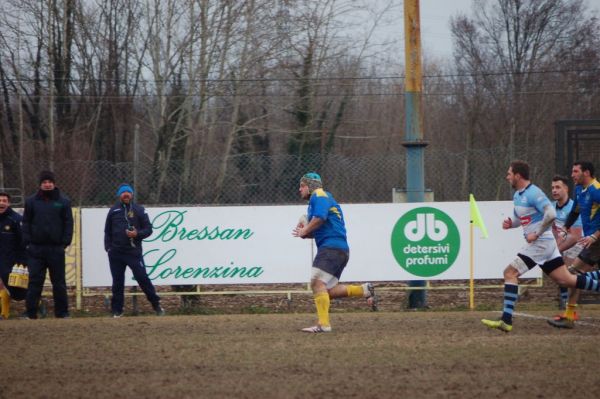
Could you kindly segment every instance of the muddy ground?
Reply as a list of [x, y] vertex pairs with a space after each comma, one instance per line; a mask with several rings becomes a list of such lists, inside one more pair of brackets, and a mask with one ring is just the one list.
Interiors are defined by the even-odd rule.
[[[136, 298], [139, 316], [135, 316], [131, 296], [127, 300], [125, 318], [108, 319], [105, 297], [98, 295], [83, 298], [83, 310], [77, 311], [72, 297], [72, 320], [52, 319], [52, 301], [48, 299], [49, 317], [38, 320], [19, 320], [16, 316], [23, 310], [22, 303], [13, 303], [11, 319], [0, 321], [0, 339], [2, 343], [0, 398], [205, 398], [289, 398], [312, 397], [400, 398], [439, 397], [502, 397], [545, 398], [571, 396], [582, 398], [600, 398], [599, 355], [600, 305], [581, 305], [582, 321], [575, 330], [555, 330], [543, 320], [557, 313], [557, 286], [546, 280], [542, 288], [523, 288], [518, 304], [514, 330], [509, 334], [486, 330], [478, 321], [483, 317], [499, 317], [502, 300], [501, 288], [476, 289], [477, 311], [468, 311], [468, 290], [460, 289], [430, 291], [427, 311], [406, 311], [407, 294], [398, 283], [377, 284], [381, 300], [379, 312], [368, 312], [363, 299], [332, 301], [333, 333], [318, 335], [300, 334], [299, 329], [314, 323], [314, 306], [310, 294], [293, 294], [290, 302], [286, 294], [248, 295], [207, 295], [190, 302], [163, 293], [163, 303], [169, 315], [164, 317], [151, 316], [151, 309], [143, 297]], [[249, 287], [275, 290], [307, 288], [296, 286]], [[211, 289], [241, 289], [238, 287], [211, 287]]]
[[149, 316], [125, 317], [118, 319], [103, 317], [77, 317], [67, 320], [49, 318], [41, 320], [7, 320], [0, 322], [2, 348], [0, 398], [304, 398], [308, 397], [395, 398], [444, 397], [448, 398], [481, 397], [545, 398], [558, 397], [600, 398], [599, 355], [600, 311], [588, 307], [583, 322], [573, 330], [558, 330], [551, 327], [541, 318], [552, 316], [553, 311], [528, 310], [524, 305], [510, 335], [487, 329], [478, 321], [483, 317], [497, 317], [499, 312], [441, 311], [417, 312], [333, 312], [332, 317], [333, 333], [310, 335], [297, 331], [315, 321], [310, 313]]

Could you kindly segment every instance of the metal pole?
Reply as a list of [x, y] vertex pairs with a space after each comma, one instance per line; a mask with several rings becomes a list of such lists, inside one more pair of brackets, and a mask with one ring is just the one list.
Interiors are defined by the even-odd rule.
[[[403, 144], [406, 148], [406, 164], [407, 202], [424, 202], [425, 198], [424, 175], [424, 150], [427, 143], [423, 140], [422, 121], [422, 80], [419, 0], [404, 0], [405, 61], [405, 140]], [[426, 290], [421, 289], [410, 292], [408, 308], [420, 308], [426, 306]], [[425, 287], [425, 281], [412, 281], [408, 284], [413, 287]]]
[[23, 115], [22, 88], [20, 84], [21, 79], [20, 72], [21, 68], [20, 55], [21, 50], [20, 45], [20, 38], [21, 34], [20, 27], [20, 17], [17, 21], [18, 25], [17, 34], [17, 68], [15, 68], [17, 81], [19, 84], [17, 94], [19, 105], [19, 175], [21, 194], [23, 200], [22, 203], [24, 204], [25, 193], [24, 152], [24, 138], [23, 121], [24, 123]]
[[134, 124], [134, 131], [133, 166], [133, 185], [134, 193], [138, 194], [138, 179], [139, 157], [139, 124]]
[[[134, 195], [139, 196], [138, 185], [138, 177], [139, 155], [139, 124], [136, 123], [134, 126], [134, 144], [133, 148], [134, 152], [133, 157], [133, 185]], [[132, 299], [132, 313], [135, 315], [139, 314], [137, 296], [133, 294]], [[137, 291], [137, 287], [133, 286], [130, 291], [135, 294]]]
[[48, 9], [50, 13], [48, 17], [48, 26], [50, 42], [48, 53], [49, 63], [48, 79], [49, 87], [49, 119], [48, 124], [50, 140], [49, 159], [49, 167], [54, 172], [55, 168], [54, 162], [55, 158], [55, 128], [54, 124], [55, 100], [55, 84], [54, 63], [58, 61], [54, 57], [55, 52], [54, 45], [54, 28], [52, 19], [55, 17], [51, 1], [48, 1]]
[[76, 245], [74, 249], [76, 262], [75, 261], [76, 269], [76, 309], [80, 312], [82, 309], [82, 292], [83, 288], [82, 283], [82, 267], [81, 244], [81, 208], [78, 207], [73, 210], [75, 214], [76, 222], [76, 228], [74, 234], [77, 236]]

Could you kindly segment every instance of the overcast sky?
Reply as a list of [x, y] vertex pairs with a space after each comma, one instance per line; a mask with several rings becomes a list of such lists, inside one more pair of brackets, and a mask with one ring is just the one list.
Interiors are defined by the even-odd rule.
[[452, 53], [452, 42], [450, 34], [449, 21], [450, 17], [461, 13], [470, 15], [472, 0], [420, 0], [420, 6], [422, 45], [423, 49], [428, 56], [441, 57], [449, 57]]
[[[472, 6], [473, 0], [421, 0], [420, 5], [422, 48], [425, 58], [449, 58], [452, 54], [452, 42], [450, 34], [449, 21], [450, 17], [455, 16], [460, 13], [470, 15]], [[403, 53], [404, 49], [403, 4], [402, 0], [393, 0], [394, 9], [389, 12], [395, 16], [387, 21], [384, 28], [380, 29], [377, 36], [397, 43], [396, 49]], [[600, 0], [587, 0], [588, 5], [600, 16]], [[375, 0], [386, 4], [389, 0]]]

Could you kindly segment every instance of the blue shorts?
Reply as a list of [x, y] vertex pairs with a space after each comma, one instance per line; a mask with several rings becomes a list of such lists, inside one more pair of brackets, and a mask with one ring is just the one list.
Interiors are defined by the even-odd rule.
[[319, 248], [313, 263], [313, 267], [321, 270], [325, 272], [339, 280], [343, 271], [347, 264], [349, 259], [349, 252], [341, 249], [329, 248]]

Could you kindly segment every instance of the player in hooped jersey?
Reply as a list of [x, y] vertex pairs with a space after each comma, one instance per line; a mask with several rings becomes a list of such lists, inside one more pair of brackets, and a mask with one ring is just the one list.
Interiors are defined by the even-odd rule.
[[[564, 226], [567, 231], [571, 230], [577, 217], [581, 217], [584, 237], [579, 242], [583, 247], [569, 270], [577, 275], [585, 273], [592, 276], [600, 277], [600, 271], [591, 271], [600, 261], [600, 184], [594, 176], [594, 168], [592, 163], [585, 161], [577, 161], [573, 164], [571, 177], [576, 185], [575, 190], [575, 198], [573, 207]], [[560, 328], [573, 328], [577, 317], [576, 309], [579, 296], [578, 290], [571, 289], [565, 313], [557, 319], [547, 321], [553, 326]]]
[[[569, 196], [569, 180], [566, 176], [556, 175], [552, 178], [551, 191], [553, 200], [552, 204], [556, 212], [556, 218], [552, 226], [552, 231], [556, 240], [559, 251], [562, 255], [565, 266], [570, 267], [577, 256], [584, 247], [577, 242], [582, 238], [582, 228], [581, 217], [578, 218], [568, 231], [564, 227], [568, 217], [572, 209], [574, 202]], [[565, 287], [560, 287], [559, 309], [565, 309], [568, 298], [568, 289]], [[564, 316], [562, 314], [556, 317], [556, 319]]]
[[515, 304], [518, 298], [518, 277], [537, 265], [560, 286], [582, 289], [600, 292], [600, 282], [597, 275], [590, 273], [583, 274], [576, 276], [570, 273], [564, 265], [555, 240], [551, 232], [551, 227], [556, 217], [555, 209], [545, 194], [536, 186], [531, 183], [529, 176], [529, 165], [523, 161], [513, 161], [508, 169], [506, 179], [516, 191], [513, 198], [514, 206], [514, 217], [505, 219], [502, 224], [503, 230], [522, 226], [524, 237], [527, 243], [519, 252], [514, 260], [504, 269], [504, 305], [502, 317], [498, 320], [482, 319], [482, 323], [490, 328], [508, 332], [512, 330], [513, 315]]

